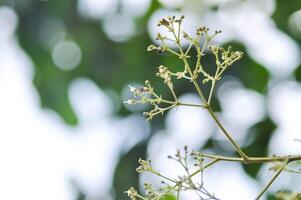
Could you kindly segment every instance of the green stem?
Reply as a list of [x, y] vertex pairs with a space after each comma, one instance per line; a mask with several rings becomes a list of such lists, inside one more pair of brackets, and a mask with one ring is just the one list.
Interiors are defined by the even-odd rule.
[[[192, 78], [192, 81], [197, 91], [197, 92], [201, 99], [204, 105], [206, 105], [206, 108], [208, 104], [206, 99], [203, 93], [202, 92], [200, 87], [196, 80]], [[191, 76], [192, 74], [191, 70], [189, 73], [191, 73]]]
[[[212, 82], [209, 95], [208, 99], [208, 103], [210, 106], [212, 96], [213, 96], [215, 85], [217, 80], [218, 80], [217, 76], [218, 78], [218, 74], [220, 69], [220, 64], [218, 63], [216, 63], [217, 65], [216, 71], [213, 79]], [[218, 59], [218, 55], [217, 54], [216, 59]]]
[[195, 104], [184, 103], [180, 102], [179, 101], [178, 105], [186, 106], [197, 107], [205, 108], [207, 106]]
[[160, 101], [159, 100], [157, 101], [156, 99], [156, 102], [163, 102], [161, 103], [172, 104], [172, 105], [175, 104], [177, 106], [186, 106], [195, 107], [206, 108], [206, 106], [197, 104], [184, 103], [179, 101], [171, 101], [163, 99], [160, 99]]
[[[289, 156], [291, 155], [286, 155], [286, 156], [268, 157], [248, 157], [248, 161], [247, 164], [263, 163], [270, 162], [274, 162], [278, 161], [283, 162], [287, 160], [289, 161], [287, 162], [292, 162], [294, 161], [301, 160], [301, 155]], [[239, 157], [231, 157], [216, 155], [202, 154], [203, 157], [218, 160], [223, 161], [236, 162], [245, 163], [245, 161], [243, 158]]]
[[217, 159], [215, 159], [204, 166], [194, 172], [190, 175], [192, 177], [199, 173], [200, 172], [211, 166], [216, 163], [220, 161], [220, 160], [216, 158]]
[[[208, 104], [206, 99], [202, 92], [200, 87], [195, 78], [193, 78], [193, 74], [191, 70], [187, 61], [186, 57], [184, 55], [183, 60], [185, 65], [187, 65], [187, 68], [190, 75], [192, 79], [192, 81], [204, 105], [208, 105], [206, 107], [208, 111], [216, 123], [225, 135], [229, 140], [241, 157], [246, 161], [248, 160], [248, 156], [244, 153], [240, 147], [234, 140], [219, 121], [212, 110]], [[183, 51], [180, 45], [181, 44], [178, 44], [181, 55], [183, 55]]]
[[246, 162], [248, 162], [249, 158], [242, 150], [240, 147], [231, 136], [223, 126], [217, 118], [215, 114], [212, 110], [210, 106], [208, 106], [207, 109], [209, 113], [215, 122], [222, 131], [227, 138], [233, 146], [234, 148], [239, 154], [243, 159]]
[[204, 95], [201, 90], [200, 86], [199, 85], [194, 77], [193, 73], [185, 56], [184, 55], [183, 51], [179, 43], [178, 46], [181, 54], [183, 58], [182, 58], [186, 69], [187, 69], [193, 83], [203, 103], [203, 104], [207, 105], [207, 101]]
[[174, 180], [167, 177], [163, 175], [158, 172], [154, 171], [153, 173], [162, 178], [174, 183], [176, 183], [178, 182]]
[[256, 198], [256, 200], [259, 200], [262, 196], [272, 184], [281, 173], [284, 169], [287, 164], [288, 161], [286, 161], [282, 167], [278, 170], [267, 184], [261, 191]]
[[173, 90], [172, 86], [168, 86], [173, 96], [175, 101], [177, 102], [178, 100], [174, 90]]
[[240, 147], [234, 140], [231, 136], [222, 125], [219, 121], [210, 107], [196, 79], [196, 78], [192, 72], [188, 62], [185, 56], [182, 48], [180, 42], [179, 37], [178, 39], [173, 30], [172, 32], [177, 42], [178, 43], [176, 43], [180, 52], [181, 56], [182, 59], [185, 65], [185, 67], [188, 71], [192, 81], [197, 91], [197, 92], [201, 99], [203, 103], [206, 107], [212, 117], [216, 123], [225, 135], [229, 140], [235, 149], [242, 158], [247, 162], [248, 160], [248, 156], [244, 153]]
[[213, 79], [212, 82], [209, 95], [208, 99], [208, 103], [210, 106], [212, 95], [213, 97], [213, 93], [216, 81], [217, 80]]

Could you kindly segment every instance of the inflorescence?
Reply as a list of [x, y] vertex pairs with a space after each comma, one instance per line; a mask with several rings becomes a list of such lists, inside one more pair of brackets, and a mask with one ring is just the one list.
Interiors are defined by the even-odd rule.
[[[156, 40], [160, 41], [161, 45], [151, 45], [146, 49], [149, 51], [155, 51], [158, 53], [168, 52], [174, 55], [183, 62], [183, 69], [179, 71], [175, 71], [169, 66], [159, 65], [156, 76], [163, 79], [164, 84], [168, 87], [173, 97], [172, 99], [166, 99], [156, 92], [147, 79], [145, 82], [145, 86], [141, 88], [137, 88], [130, 85], [130, 90], [133, 94], [133, 98], [124, 102], [128, 104], [149, 104], [154, 107], [148, 112], [143, 113], [147, 120], [151, 120], [156, 116], [178, 106], [189, 106], [202, 108], [208, 111], [217, 126], [232, 145], [239, 157], [230, 157], [219, 155], [212, 155], [194, 151], [189, 154], [187, 146], [184, 147], [184, 154], [182, 155], [179, 149], [174, 156], [167, 157], [176, 161], [184, 168], [185, 174], [174, 178], [170, 178], [163, 175], [154, 169], [151, 165], [151, 161], [139, 159], [140, 166], [137, 168], [137, 172], [148, 172], [160, 177], [162, 180], [162, 186], [156, 189], [149, 183], [144, 183], [145, 195], [141, 195], [134, 188], [130, 188], [126, 193], [133, 200], [162, 200], [165, 196], [170, 194], [175, 195], [177, 200], [180, 199], [180, 193], [183, 191], [193, 191], [198, 195], [200, 199], [218, 199], [215, 195], [208, 192], [204, 187], [203, 174], [206, 169], [221, 161], [234, 162], [238, 162], [244, 164], [260, 164], [268, 162], [274, 165], [269, 169], [276, 172], [267, 184], [262, 189], [255, 199], [261, 198], [271, 185], [283, 171], [301, 174], [301, 169], [288, 167], [301, 160], [301, 155], [295, 155], [263, 157], [255, 157], [247, 156], [245, 153], [218, 119], [211, 107], [211, 102], [215, 89], [216, 84], [222, 77], [224, 72], [235, 62], [241, 59], [244, 54], [240, 51], [235, 51], [230, 47], [226, 48], [215, 46], [210, 44], [214, 37], [221, 33], [221, 31], [215, 31], [211, 34], [208, 27], [202, 26], [196, 29], [195, 35], [190, 35], [181, 29], [184, 16], [178, 18], [174, 17], [163, 18], [159, 21], [158, 26], [162, 26], [169, 32], [168, 36], [161, 33], [157, 34]], [[173, 82], [178, 79], [184, 79], [193, 84], [200, 99], [200, 104], [190, 104], [179, 99], [175, 91]], [[214, 55], [215, 59], [215, 73], [210, 73], [202, 64], [202, 59], [206, 53], [210, 53]], [[301, 196], [297, 193], [278, 192], [276, 196], [283, 198], [290, 195]], [[208, 94], [204, 94], [199, 84], [209, 84], [210, 89]], [[191, 52], [195, 48], [196, 56], [194, 65], [189, 64], [188, 60], [193, 58]], [[189, 157], [193, 158], [196, 171], [192, 171], [188, 163]], [[192, 179], [196, 174], [201, 174], [201, 179], [199, 183], [195, 183]], [[176, 48], [170, 46], [168, 43], [172, 42]], [[184, 42], [189, 44], [185, 49]]]

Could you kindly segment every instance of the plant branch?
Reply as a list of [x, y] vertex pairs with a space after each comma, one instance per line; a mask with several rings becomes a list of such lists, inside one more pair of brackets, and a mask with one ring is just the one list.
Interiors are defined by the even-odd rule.
[[285, 168], [288, 162], [288, 160], [285, 161], [285, 162], [278, 170], [270, 180], [267, 184], [258, 195], [256, 198], [256, 200], [259, 200], [266, 191], [272, 184], [281, 173]]
[[246, 164], [253, 164], [258, 163], [275, 162], [279, 161], [283, 162], [287, 160], [288, 160], [288, 163], [295, 161], [301, 160], [301, 155], [296, 155], [292, 156], [290, 155], [282, 156], [264, 157], [248, 157], [248, 162], [246, 163], [244, 159], [240, 157], [230, 157], [218, 155], [202, 154], [205, 158], [215, 159], [216, 160], [223, 161], [238, 162]]
[[234, 148], [243, 159], [246, 162], [248, 162], [249, 158], [242, 150], [241, 148], [235, 141], [232, 137], [227, 131], [224, 127], [220, 122], [213, 111], [212, 110], [210, 106], [208, 106], [207, 109], [209, 113], [217, 125], [222, 131], [227, 138], [233, 146]]

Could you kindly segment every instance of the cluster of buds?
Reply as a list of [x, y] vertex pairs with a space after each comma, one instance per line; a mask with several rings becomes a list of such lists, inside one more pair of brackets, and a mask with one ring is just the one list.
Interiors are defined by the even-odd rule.
[[138, 161], [140, 165], [140, 167], [139, 165], [136, 169], [136, 171], [140, 173], [143, 172], [153, 172], [154, 174], [155, 170], [154, 170], [151, 165], [151, 161], [149, 160], [144, 160], [140, 158]]
[[149, 47], [148, 45], [147, 51], [154, 51], [154, 50], [158, 53], [162, 53], [166, 51], [168, 48], [168, 47], [164, 45], [163, 46], [159, 46], [151, 45]]
[[149, 183], [144, 183], [144, 189], [148, 198], [151, 199], [155, 199], [157, 197], [158, 197], [157, 191], [156, 193], [154, 189], [153, 189], [151, 184]]
[[202, 167], [204, 160], [203, 154], [201, 152], [193, 151], [190, 153], [190, 157], [191, 155], [195, 161], [194, 167], [195, 166]]
[[231, 65], [236, 61], [241, 59], [243, 55], [243, 53], [239, 51], [232, 51], [232, 47], [230, 45], [226, 51], [223, 47], [219, 48], [221, 52], [221, 57], [223, 61], [223, 65], [221, 67], [225, 68], [226, 67]]
[[138, 192], [132, 187], [125, 192], [131, 200], [136, 200], [138, 196]]
[[207, 40], [207, 42], [211, 40], [218, 34], [222, 33], [222, 31], [218, 30], [216, 30], [213, 34], [209, 34], [209, 28], [205, 26], [201, 26], [196, 29], [196, 33], [197, 37], [194, 37], [196, 38], [190, 36], [185, 32], [183, 30], [183, 38], [184, 38], [191, 42], [195, 45], [199, 45], [201, 37], [202, 36], [204, 35], [205, 36], [205, 40]]
[[197, 28], [196, 33], [198, 35], [203, 35], [203, 34], [208, 32], [209, 30], [210, 29], [205, 26], [200, 26], [202, 27]]
[[177, 18], [174, 16], [171, 17], [163, 18], [158, 22], [157, 26], [162, 26], [160, 25], [167, 27], [173, 27], [173, 24], [176, 23], [181, 23], [184, 18], [184, 16], [182, 16], [178, 18]]
[[156, 94], [153, 89], [148, 80], [145, 81], [145, 86], [140, 88], [133, 87], [132, 85], [129, 85], [130, 91], [133, 93], [134, 99], [130, 99], [125, 101], [124, 103], [132, 105], [133, 104], [142, 104], [149, 103], [153, 104], [155, 99], [153, 98], [152, 97], [152, 96], [156, 96]]
[[165, 43], [165, 41], [168, 40], [172, 41], [179, 44], [181, 39], [180, 37], [181, 27], [182, 22], [184, 18], [184, 16], [182, 16], [178, 18], [174, 16], [171, 17], [163, 18], [159, 21], [157, 25], [159, 26], [163, 26], [170, 32], [174, 35], [174, 38], [169, 38], [160, 34], [159, 32], [157, 35], [156, 40], [160, 40], [164, 45]]
[[184, 148], [184, 155], [182, 155], [180, 149], [177, 149], [175, 154], [174, 156], [168, 155], [167, 158], [172, 159], [176, 161], [181, 162], [184, 164], [187, 162], [188, 156], [191, 156], [196, 163], [194, 165], [195, 167], [199, 166], [200, 168], [203, 164], [204, 160], [203, 154], [201, 152], [193, 151], [189, 154], [187, 145], [185, 145]]
[[183, 158], [183, 160], [187, 159], [188, 151], [188, 147], [186, 144], [184, 147], [184, 156], [182, 156], [181, 151], [180, 149], [177, 149], [175, 154], [173, 155], [175, 156], [168, 155], [167, 158], [172, 159], [178, 161], [182, 161]]
[[148, 112], [143, 112], [143, 116], [145, 116], [147, 121], [151, 120], [152, 118], [153, 120], [153, 117], [159, 114], [163, 114], [164, 113], [163, 109], [157, 106], [155, 106], [155, 108]]
[[171, 88], [172, 90], [173, 86], [171, 79], [171, 72], [167, 69], [168, 68], [162, 65], [161, 64], [158, 68], [158, 73], [157, 71], [156, 76], [160, 77], [164, 79], [164, 83], [170, 88]]
[[225, 70], [235, 62], [241, 59], [243, 55], [244, 54], [240, 51], [232, 51], [230, 46], [228, 49], [225, 49], [221, 47], [212, 46], [208, 46], [209, 50], [213, 53], [216, 59], [217, 70], [216, 75], [215, 77], [206, 77], [205, 82], [205, 83], [209, 81], [210, 80], [220, 80], [221, 78], [221, 76]]
[[[154, 106], [152, 110], [148, 112], [143, 112], [143, 114], [147, 119], [145, 120], [149, 121], [155, 116], [159, 114], [163, 114], [166, 111], [176, 106], [177, 106], [177, 102], [174, 102], [166, 100], [161, 98], [161, 96], [156, 93], [148, 80], [145, 81], [145, 86], [140, 88], [132, 87], [134, 86], [129, 85], [130, 90], [133, 94], [134, 98], [124, 101], [124, 103], [132, 105], [133, 104], [144, 104], [148, 103]], [[173, 93], [174, 95], [173, 87], [170, 79], [169, 72], [164, 72], [162, 71], [163, 69], [161, 68], [161, 72], [160, 77], [164, 78], [165, 82]], [[162, 103], [169, 104], [171, 105], [169, 106], [165, 107], [161, 107], [158, 105]]]
[[[143, 112], [143, 115], [147, 118], [146, 120], [148, 121], [152, 119], [156, 116], [156, 115], [161, 114], [163, 115], [165, 111], [166, 111], [178, 105], [175, 103], [174, 103], [167, 107], [160, 107], [157, 105], [157, 99], [156, 99], [152, 101], [156, 102], [152, 104], [154, 105], [154, 107], [151, 111], [147, 112]], [[158, 100], [160, 103], [161, 99], [163, 101], [161, 98], [159, 99]]]
[[[190, 168], [188, 162], [188, 157], [190, 156], [199, 161], [199, 163], [203, 163], [204, 157], [203, 159], [203, 154], [199, 152], [193, 151], [189, 154], [187, 144], [184, 147], [184, 151], [182, 154], [180, 149], [177, 149], [174, 156], [168, 156], [168, 158], [172, 159], [179, 163], [184, 168], [186, 173], [175, 178], [170, 178], [161, 174], [154, 169], [151, 165], [150, 160], [145, 160], [139, 159], [140, 166], [137, 168], [137, 172], [149, 172], [158, 176], [162, 178], [161, 183], [164, 185], [156, 189], [152, 187], [151, 183], [144, 183], [145, 196], [139, 195], [134, 188], [131, 188], [126, 192], [131, 199], [132, 200], [142, 199], [143, 200], [160, 200], [172, 193], [177, 192], [190, 190], [194, 190], [198, 195], [202, 199], [216, 199], [214, 195], [209, 193], [204, 187], [203, 178], [201, 183], [197, 183], [192, 180], [193, 173], [190, 172]], [[202, 169], [201, 164], [196, 165], [196, 167]]]
[[[221, 47], [211, 46], [209, 46], [210, 51], [216, 56], [216, 61], [217, 65], [218, 65], [222, 68], [226, 68], [231, 65], [236, 61], [241, 59], [243, 55], [244, 54], [240, 51], [232, 51], [231, 46], [230, 47], [229, 46], [227, 50]], [[221, 61], [220, 58], [220, 53], [221, 55]]]

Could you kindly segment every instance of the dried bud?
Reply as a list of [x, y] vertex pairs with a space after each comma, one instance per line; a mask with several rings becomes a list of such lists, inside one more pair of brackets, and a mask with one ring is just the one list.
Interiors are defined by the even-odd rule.
[[209, 28], [208, 28], [204, 26], [200, 27], [197, 29], [197, 35], [199, 35], [203, 32], [205, 32], [209, 31]]
[[162, 25], [166, 26], [170, 25], [170, 21], [166, 20], [168, 19], [162, 18], [159, 22], [158, 24], [159, 26]]
[[159, 53], [159, 54], [163, 52], [165, 52], [166, 48], [165, 46], [161, 46], [157, 48], [157, 53]]
[[155, 39], [158, 40], [164, 40], [166, 38], [163, 36], [159, 33], [158, 32]]
[[189, 37], [187, 33], [185, 32], [183, 32], [183, 36], [184, 38], [188, 38]]
[[142, 87], [144, 88], [140, 88], [140, 91], [143, 93], [149, 93], [150, 91], [151, 90], [147, 87]]

